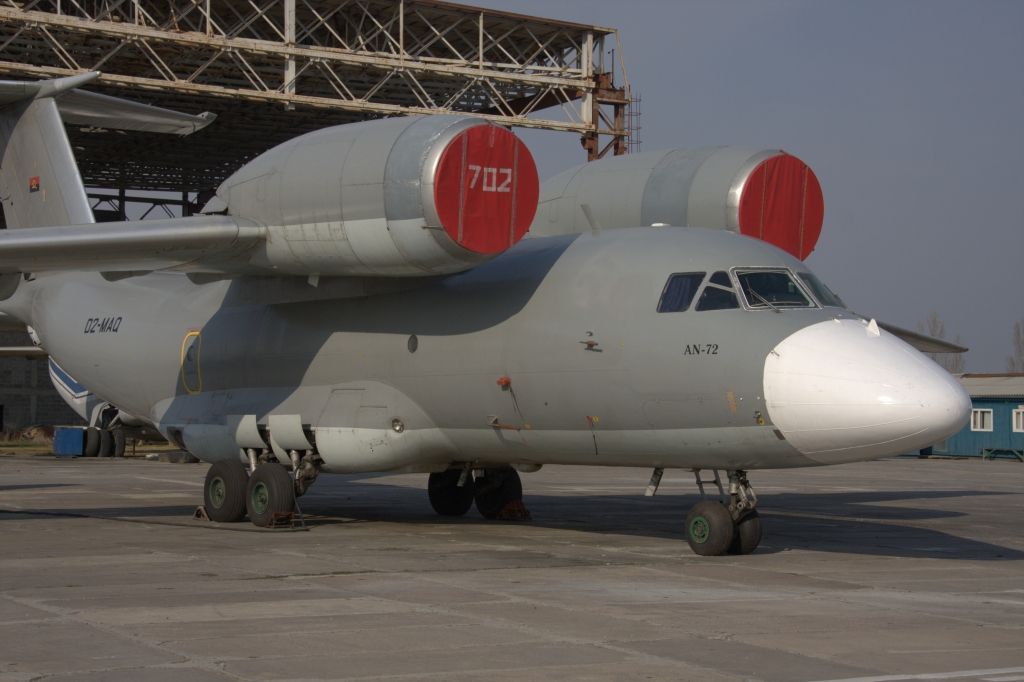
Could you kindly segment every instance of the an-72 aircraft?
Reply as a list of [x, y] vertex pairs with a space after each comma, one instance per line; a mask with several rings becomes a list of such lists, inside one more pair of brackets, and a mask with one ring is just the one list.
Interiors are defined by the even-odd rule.
[[[699, 501], [686, 517], [685, 536], [697, 554], [751, 553], [763, 535], [748, 471], [836, 464], [916, 450], [959, 430], [969, 414], [969, 400], [956, 380], [904, 341], [849, 310], [798, 259], [771, 244], [735, 233], [737, 215], [771, 205], [774, 178], [760, 177], [753, 210], [733, 180], [768, 159], [730, 149], [599, 163], [546, 184], [538, 214], [538, 178], [529, 152], [509, 130], [469, 116], [396, 118], [328, 128], [290, 140], [249, 162], [224, 182], [202, 216], [157, 221], [95, 224], [63, 123], [184, 134], [210, 120], [77, 90], [97, 73], [46, 81], [0, 83], [0, 191], [8, 229], [0, 237], [0, 312], [26, 324], [52, 358], [84, 387], [210, 464], [203, 501], [211, 519], [270, 525], [293, 511], [297, 499], [321, 472], [425, 472], [431, 506], [441, 515], [463, 515], [473, 504], [487, 519], [523, 514], [520, 473], [554, 463], [652, 468], [652, 489], [664, 468], [714, 471], [720, 498]], [[805, 255], [802, 217], [791, 252]], [[680, 227], [700, 220], [712, 229]]]

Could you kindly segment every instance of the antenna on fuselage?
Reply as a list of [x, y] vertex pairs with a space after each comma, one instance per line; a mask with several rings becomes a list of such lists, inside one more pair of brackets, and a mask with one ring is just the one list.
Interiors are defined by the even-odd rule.
[[592, 235], [597, 236], [600, 234], [601, 229], [591, 212], [589, 204], [583, 203], [580, 207], [591, 228]]

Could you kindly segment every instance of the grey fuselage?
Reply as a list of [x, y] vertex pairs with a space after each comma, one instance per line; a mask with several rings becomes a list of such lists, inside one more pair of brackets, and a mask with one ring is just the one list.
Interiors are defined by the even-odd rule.
[[[494, 260], [463, 273], [428, 279], [353, 280], [325, 279], [315, 286], [300, 278], [242, 278], [200, 282], [179, 274], [150, 274], [112, 281], [90, 273], [41, 274], [22, 284], [12, 301], [62, 367], [101, 398], [150, 422], [205, 461], [239, 457], [256, 425], [264, 439], [275, 437], [274, 422], [299, 427], [324, 460], [324, 471], [440, 470], [456, 462], [535, 464], [548, 463], [746, 469], [817, 465], [782, 438], [765, 406], [763, 382], [766, 355], [782, 340], [804, 327], [839, 317], [857, 317], [840, 308], [710, 310], [658, 313], [658, 301], [671, 273], [727, 271], [737, 267], [785, 267], [801, 273], [807, 266], [768, 244], [724, 231], [666, 227], [631, 229], [527, 239]], [[297, 449], [295, 428], [279, 427], [275, 447]]]

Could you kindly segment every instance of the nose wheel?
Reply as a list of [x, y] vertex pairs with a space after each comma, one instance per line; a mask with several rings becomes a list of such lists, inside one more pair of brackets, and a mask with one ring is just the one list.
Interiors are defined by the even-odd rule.
[[719, 500], [703, 499], [692, 508], [686, 518], [686, 536], [691, 549], [697, 554], [703, 556], [718, 556], [726, 554], [750, 554], [756, 549], [763, 537], [763, 531], [760, 518], [756, 508], [757, 498], [743, 470], [728, 471], [728, 493], [723, 485], [718, 470], [714, 471], [713, 479], [703, 478], [701, 470], [694, 470], [696, 481], [702, 496], [706, 496], [705, 485], [714, 484], [719, 490]]

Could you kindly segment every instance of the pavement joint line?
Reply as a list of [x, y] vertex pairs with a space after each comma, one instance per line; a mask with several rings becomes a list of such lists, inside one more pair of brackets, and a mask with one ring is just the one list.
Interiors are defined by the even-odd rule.
[[1019, 673], [1024, 673], [1024, 667], [966, 670], [930, 673], [885, 675], [850, 678], [841, 678], [826, 680], [819, 680], [814, 682], [900, 682], [916, 680], [934, 680], [957, 679]]

